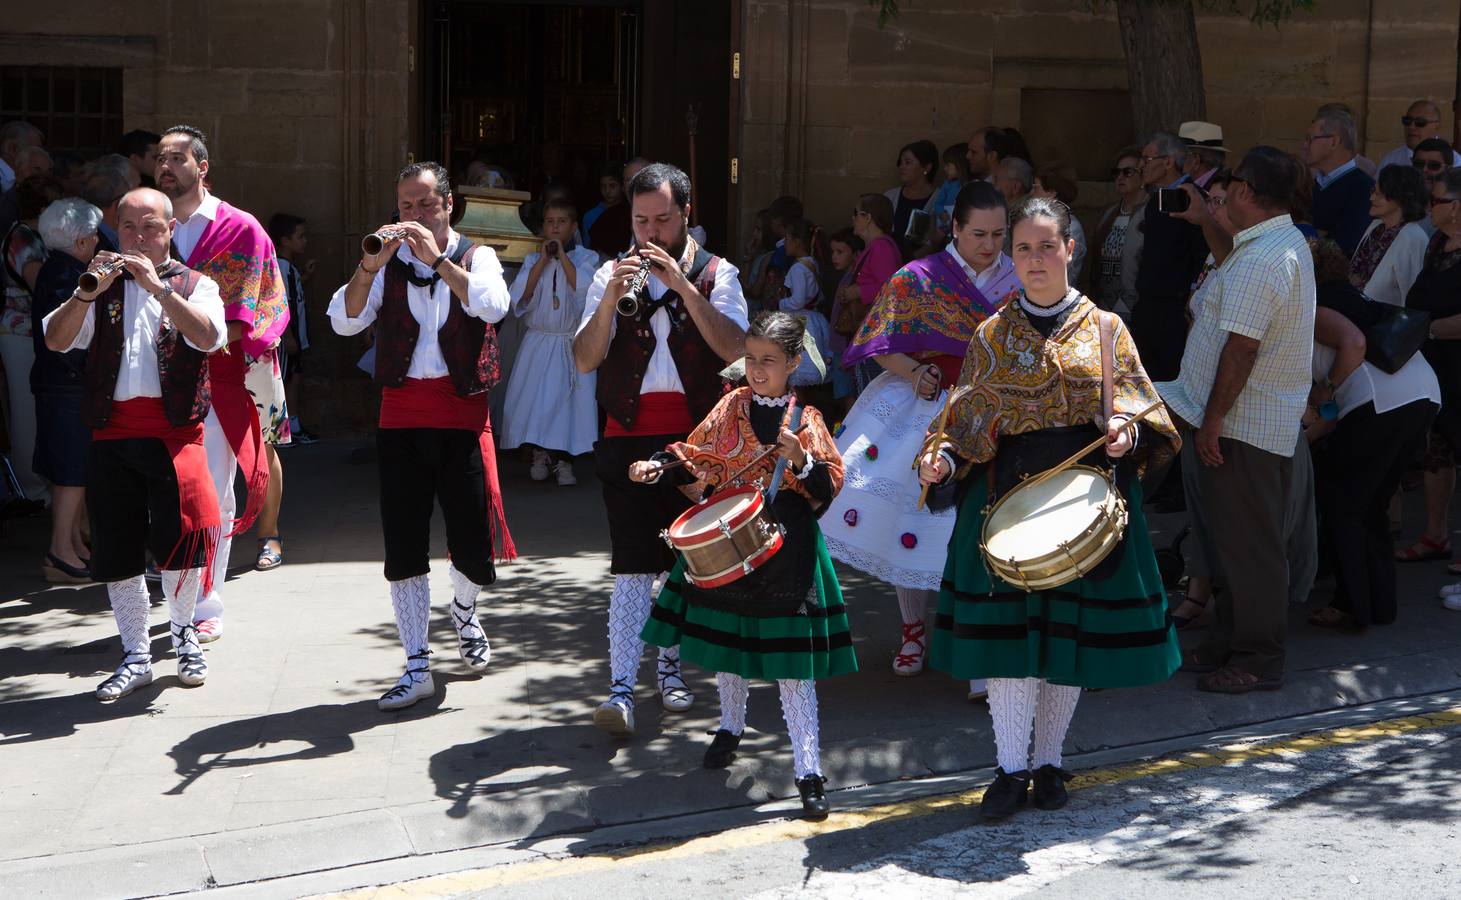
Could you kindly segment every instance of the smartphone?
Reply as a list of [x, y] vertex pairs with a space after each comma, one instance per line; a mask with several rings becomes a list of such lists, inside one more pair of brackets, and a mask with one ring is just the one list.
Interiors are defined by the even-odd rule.
[[544, 247], [544, 254], [551, 257], [559, 255], [559, 243], [556, 241], [548, 241]]
[[1165, 212], [1184, 212], [1190, 208], [1190, 195], [1180, 187], [1163, 189], [1158, 190], [1158, 210]]

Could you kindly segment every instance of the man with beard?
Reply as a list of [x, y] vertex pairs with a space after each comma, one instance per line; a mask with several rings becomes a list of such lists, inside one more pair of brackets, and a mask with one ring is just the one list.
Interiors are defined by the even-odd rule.
[[98, 699], [113, 701], [153, 681], [144, 550], [150, 550], [162, 573], [180, 682], [191, 687], [204, 683], [208, 669], [196, 638], [193, 607], [219, 535], [220, 518], [203, 444], [203, 420], [209, 409], [208, 354], [225, 346], [224, 310], [215, 283], [168, 257], [174, 212], [167, 198], [153, 189], [136, 189], [124, 196], [118, 207], [121, 255], [103, 251], [91, 264], [92, 270], [120, 258], [125, 267], [103, 278], [95, 291], [77, 291], [44, 320], [46, 346], [57, 353], [88, 347], [83, 383], [82, 418], [94, 431], [87, 459], [86, 498], [92, 529], [91, 579], [106, 584], [125, 653], [122, 665], [97, 688]]
[[516, 554], [504, 518], [489, 416], [488, 392], [501, 376], [495, 326], [508, 312], [510, 299], [500, 263], [491, 247], [477, 245], [451, 228], [452, 190], [447, 170], [435, 162], [406, 165], [397, 176], [396, 193], [400, 224], [378, 253], [363, 255], [349, 282], [334, 293], [327, 311], [336, 333], [349, 337], [375, 324], [375, 379], [382, 389], [377, 441], [380, 481], [380, 510], [385, 549], [384, 569], [407, 666], [398, 683], [382, 695], [377, 705], [383, 712], [405, 708], [435, 693], [428, 660], [430, 527], [434, 497], [441, 507], [450, 559], [448, 571], [453, 587], [452, 615], [461, 658], [474, 673], [487, 669], [491, 649], [475, 610], [481, 588], [495, 581], [494, 548], [501, 559], [512, 559]]
[[[157, 149], [156, 186], [171, 199], [176, 222], [172, 241], [185, 264], [216, 281], [224, 303], [228, 345], [211, 355], [209, 369], [212, 405], [204, 425], [204, 443], [225, 529], [215, 558], [211, 589], [199, 600], [195, 613], [199, 642], [208, 643], [222, 636], [223, 591], [233, 535], [248, 530], [263, 504], [270, 476], [264, 441], [288, 440], [282, 381], [274, 355], [288, 321], [287, 295], [268, 234], [253, 215], [215, 198], [204, 185], [211, 166], [204, 133], [188, 125], [179, 125], [166, 129]], [[248, 497], [241, 515], [236, 514], [234, 478], [236, 466], [244, 472]], [[271, 398], [264, 406], [270, 420], [263, 431], [253, 394]]]
[[[595, 724], [618, 737], [634, 734], [634, 690], [644, 644], [640, 634], [652, 607], [654, 581], [672, 567], [675, 557], [659, 535], [690, 503], [670, 484], [639, 484], [628, 480], [628, 466], [680, 440], [714, 407], [722, 392], [721, 367], [741, 355], [748, 313], [735, 266], [701, 248], [688, 232], [691, 184], [687, 174], [671, 165], [655, 163], [641, 169], [628, 184], [635, 247], [630, 252], [601, 266], [589, 291], [573, 351], [579, 372], [598, 372], [597, 396], [608, 417], [604, 436], [595, 446], [596, 467], [602, 484], [611, 533], [614, 585], [609, 611], [611, 695], [595, 712]], [[681, 675], [678, 646], [660, 651], [657, 684], [666, 710], [687, 710], [694, 700]], [[617, 306], [644, 260], [650, 263], [650, 274], [633, 315], [620, 315]]]

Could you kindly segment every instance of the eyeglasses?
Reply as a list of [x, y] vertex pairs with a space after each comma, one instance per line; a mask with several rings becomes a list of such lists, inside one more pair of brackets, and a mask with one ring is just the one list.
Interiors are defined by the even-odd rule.
[[1110, 174], [1112, 178], [1123, 177], [1133, 177], [1140, 173], [1138, 167], [1118, 167], [1111, 169]]
[[1226, 196], [1208, 195], [1206, 200], [1209, 205], [1216, 208], [1220, 208], [1226, 206]]
[[1162, 156], [1142, 156], [1140, 159], [1143, 165], [1148, 162], [1164, 158], [1166, 158]]
[[1438, 122], [1439, 120], [1407, 115], [1401, 117], [1402, 124], [1407, 127], [1412, 126], [1420, 128], [1424, 128], [1431, 124]]
[[869, 215], [865, 211], [857, 208], [852, 211], [852, 217], [855, 218], [860, 217], [858, 216]]
[[1431, 196], [1430, 201], [1430, 205], [1433, 207], [1440, 206], [1446, 204], [1461, 202], [1458, 198], [1440, 197]]
[[1338, 136], [1334, 134], [1317, 134], [1313, 135], [1306, 135], [1302, 143], [1308, 144], [1326, 138], [1335, 138]]
[[1412, 159], [1412, 166], [1416, 169], [1424, 172], [1437, 173], [1445, 171], [1446, 167], [1444, 161], [1434, 160], [1416, 160]]

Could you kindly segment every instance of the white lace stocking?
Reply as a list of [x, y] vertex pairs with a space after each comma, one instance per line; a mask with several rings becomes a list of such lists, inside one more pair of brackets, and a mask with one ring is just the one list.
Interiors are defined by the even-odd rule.
[[993, 723], [998, 764], [1007, 774], [1027, 770], [1030, 739], [1036, 704], [1038, 678], [990, 678], [988, 682], [988, 704]]
[[203, 573], [201, 568], [181, 570], [165, 570], [161, 572], [162, 585], [168, 606], [173, 648], [180, 653], [201, 653], [196, 640], [196, 629], [193, 624], [195, 609]]
[[138, 663], [144, 667], [151, 663], [150, 638], [148, 631], [149, 596], [143, 576], [139, 575], [135, 578], [107, 583], [108, 594], [118, 629], [126, 661]]
[[406, 673], [402, 678], [409, 677], [415, 682], [424, 681], [429, 671], [428, 650], [428, 634], [430, 610], [430, 595], [428, 578], [425, 574], [409, 578], [388, 582], [399, 638], [406, 655]]
[[931, 599], [936, 596], [936, 592], [930, 590], [900, 587], [895, 588], [899, 604], [902, 620], [905, 625], [923, 621]]
[[454, 627], [464, 639], [485, 639], [485, 632], [481, 626], [476, 611], [476, 603], [483, 586], [475, 583], [449, 563], [448, 570], [454, 589], [453, 610]]
[[724, 672], [716, 674], [721, 714], [720, 728], [738, 736], [744, 732], [749, 688], [748, 681], [741, 676]]
[[1042, 680], [1039, 684], [1035, 719], [1033, 729], [1033, 753], [1031, 770], [1046, 765], [1060, 767], [1062, 760], [1062, 746], [1081, 693], [1080, 687], [1051, 684]]
[[628, 698], [631, 702], [644, 647], [640, 634], [649, 617], [653, 603], [652, 590], [654, 576], [645, 574], [616, 575], [609, 607], [608, 623], [611, 676], [611, 694]]
[[813, 681], [783, 679], [778, 682], [784, 719], [787, 724], [793, 752], [795, 775], [797, 779], [812, 775], [820, 775], [819, 734], [817, 698]]

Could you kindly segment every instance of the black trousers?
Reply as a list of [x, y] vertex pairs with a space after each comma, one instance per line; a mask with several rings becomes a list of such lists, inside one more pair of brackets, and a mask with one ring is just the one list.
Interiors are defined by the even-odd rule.
[[476, 584], [487, 585], [496, 581], [485, 478], [478, 433], [459, 429], [413, 428], [380, 429], [377, 433], [381, 518], [385, 549], [384, 578], [393, 582], [429, 573], [430, 527], [434, 501], [440, 505], [445, 523], [448, 548], [453, 566]]
[[610, 530], [612, 553], [611, 574], [656, 574], [672, 569], [676, 556], [659, 535], [692, 503], [671, 483], [675, 480], [667, 476], [654, 484], [638, 484], [628, 479], [628, 468], [632, 462], [648, 459], [671, 443], [684, 439], [684, 434], [602, 438], [594, 446], [596, 472], [601, 483]]
[[90, 567], [94, 582], [122, 581], [143, 574], [148, 550], [159, 566], [175, 570], [203, 567], [207, 561], [207, 542], [199, 535], [182, 534], [177, 475], [170, 455], [161, 438], [130, 438], [126, 439], [92, 441], [88, 449], [85, 496], [92, 532], [92, 553]]
[[1408, 463], [1423, 446], [1437, 406], [1427, 400], [1420, 400], [1378, 415], [1371, 403], [1347, 413], [1315, 455], [1315, 475], [1321, 534], [1332, 554], [1337, 584], [1332, 606], [1350, 613], [1359, 625], [1393, 623], [1397, 614], [1395, 563], [1389, 525], [1388, 507]]
[[1156, 296], [1141, 296], [1132, 314], [1131, 330], [1143, 367], [1153, 382], [1175, 380], [1179, 373], [1187, 336], [1187, 324], [1185, 312], [1185, 299]]

